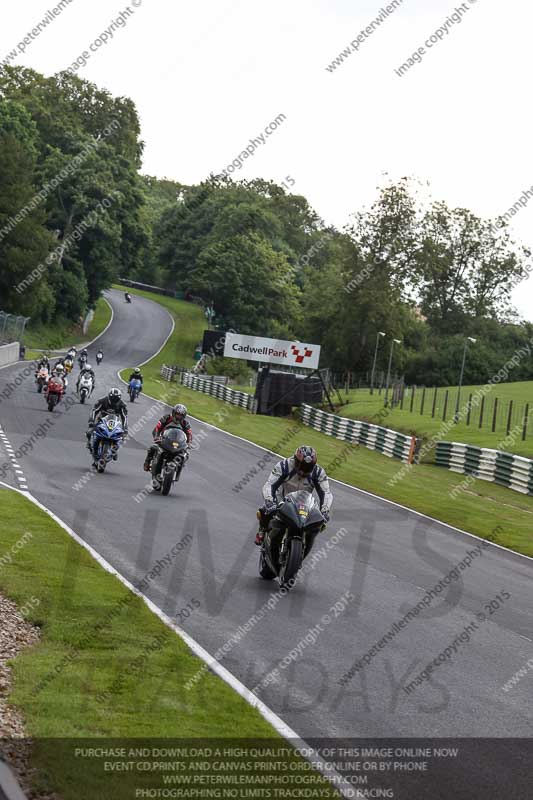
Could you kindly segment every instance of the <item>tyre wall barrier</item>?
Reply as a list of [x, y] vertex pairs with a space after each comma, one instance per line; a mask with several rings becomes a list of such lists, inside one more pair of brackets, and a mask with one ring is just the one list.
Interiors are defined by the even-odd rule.
[[300, 410], [300, 416], [303, 423], [321, 432], [346, 442], [353, 442], [390, 457], [399, 459], [406, 463], [413, 463], [417, 448], [417, 439], [413, 436], [409, 436], [381, 426], [328, 413], [307, 405], [301, 405]]
[[199, 376], [195, 376], [189, 373], [183, 373], [181, 377], [181, 382], [185, 387], [196, 391], [200, 391], [223, 401], [240, 407], [252, 412], [256, 409], [253, 395], [243, 392], [234, 390], [222, 384], [205, 377]]
[[475, 478], [490, 481], [527, 495], [533, 495], [533, 460], [506, 452], [454, 442], [439, 441], [436, 446], [435, 463], [457, 473], [471, 475]]

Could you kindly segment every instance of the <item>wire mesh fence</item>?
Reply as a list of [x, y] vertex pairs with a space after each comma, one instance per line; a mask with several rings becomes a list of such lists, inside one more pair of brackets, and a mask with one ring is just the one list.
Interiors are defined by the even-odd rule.
[[29, 318], [17, 315], [10, 314], [0, 310], [0, 344], [8, 344], [17, 341], [22, 341], [25, 328]]

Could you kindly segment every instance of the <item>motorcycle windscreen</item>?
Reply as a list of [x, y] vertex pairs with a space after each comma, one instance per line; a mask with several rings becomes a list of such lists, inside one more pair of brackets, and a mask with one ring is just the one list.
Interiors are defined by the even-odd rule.
[[105, 432], [109, 437], [113, 437], [122, 434], [122, 426], [120, 417], [110, 414], [103, 417], [100, 423], [100, 428], [105, 430]]
[[178, 453], [186, 449], [187, 445], [187, 437], [181, 428], [173, 427], [169, 427], [164, 432], [162, 436], [161, 443], [162, 448], [168, 452]]
[[289, 519], [300, 528], [307, 527], [308, 525], [321, 522], [323, 518], [313, 494], [309, 492], [301, 490], [296, 492], [290, 493], [285, 496], [284, 502], [279, 510], [281, 514]]

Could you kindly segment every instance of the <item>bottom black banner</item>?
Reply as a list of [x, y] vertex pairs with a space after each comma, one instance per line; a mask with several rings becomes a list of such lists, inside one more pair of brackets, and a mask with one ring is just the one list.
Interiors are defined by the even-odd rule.
[[524, 800], [533, 796], [533, 739], [311, 739], [306, 741], [217, 739], [45, 739], [0, 741], [0, 756], [24, 779], [25, 789], [34, 798], [56, 796], [62, 800], [143, 800], [182, 798], [239, 800], [243, 798], [296, 800], [300, 798], [395, 798], [399, 800]]

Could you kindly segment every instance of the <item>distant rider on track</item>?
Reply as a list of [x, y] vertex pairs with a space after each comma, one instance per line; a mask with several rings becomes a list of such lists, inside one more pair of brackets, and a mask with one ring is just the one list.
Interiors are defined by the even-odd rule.
[[46, 368], [50, 373], [50, 362], [48, 356], [44, 355], [40, 359], [37, 363], [36, 368], [36, 374], [35, 372], [36, 376], [40, 369]]
[[80, 373], [79, 373], [76, 385], [76, 392], [79, 392], [79, 388], [80, 382], [83, 377], [90, 377], [92, 380], [94, 390], [96, 379], [94, 371], [90, 365], [87, 362], [81, 369]]
[[140, 368], [135, 368], [128, 378], [128, 385], [130, 384], [132, 380], [140, 380], [141, 384], [140, 392], [143, 388], [143, 376], [141, 372]]

